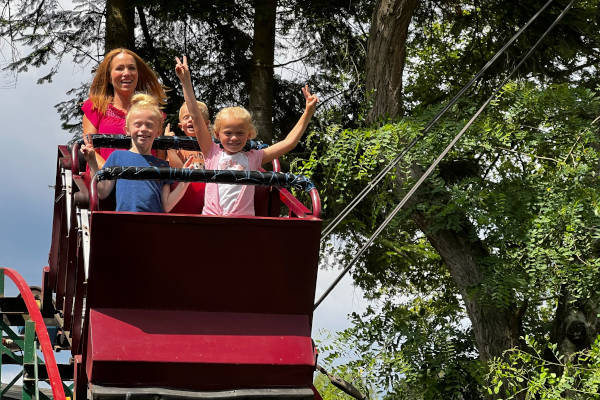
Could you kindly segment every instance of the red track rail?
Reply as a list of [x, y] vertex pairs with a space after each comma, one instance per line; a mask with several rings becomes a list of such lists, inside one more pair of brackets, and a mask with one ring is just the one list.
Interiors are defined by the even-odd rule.
[[29, 313], [31, 320], [35, 322], [35, 328], [41, 348], [53, 395], [53, 400], [65, 400], [65, 395], [62, 382], [54, 356], [53, 350], [45, 324], [39, 308], [33, 295], [29, 287], [26, 282], [20, 274], [11, 268], [0, 267], [0, 270], [14, 282], [18, 289], [23, 299]]

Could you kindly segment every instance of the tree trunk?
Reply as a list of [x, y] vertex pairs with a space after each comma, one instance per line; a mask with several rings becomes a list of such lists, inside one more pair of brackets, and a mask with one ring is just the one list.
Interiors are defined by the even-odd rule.
[[373, 122], [380, 118], [393, 118], [399, 116], [402, 111], [402, 78], [406, 55], [406, 41], [411, 18], [419, 0], [378, 0], [374, 8], [368, 42], [366, 76], [367, 97], [373, 104], [368, 116], [368, 121]]
[[105, 41], [105, 54], [113, 49], [121, 47], [130, 49], [134, 49], [135, 45], [135, 40], [134, 27], [135, 23], [134, 14], [134, 9], [127, 0], [106, 0], [106, 18]]
[[[139, 5], [135, 6], [139, 20], [143, 38], [144, 38], [144, 45], [139, 46], [138, 50], [146, 48], [146, 54], [150, 54], [156, 56], [160, 53], [155, 50], [154, 43], [154, 39], [149, 30], [145, 14], [142, 6]], [[160, 68], [160, 63], [155, 61], [155, 69], [163, 83], [166, 87], [171, 88], [177, 87], [177, 84], [172, 81], [166, 72], [164, 68]], [[144, 61], [149, 62], [156, 60], [158, 57], [153, 60], [148, 56]], [[177, 96], [176, 94], [172, 93], [173, 97]], [[179, 105], [175, 103], [175, 107], [179, 107]]]
[[250, 74], [249, 94], [249, 109], [253, 115], [257, 130], [261, 139], [270, 144], [273, 140], [272, 110], [273, 106], [273, 71], [275, 40], [276, 14], [277, 0], [255, 0], [254, 32], [252, 52], [252, 70]]
[[[525, 309], [519, 309], [513, 304], [502, 305], [491, 299], [487, 299], [479, 290], [484, 279], [484, 261], [489, 255], [469, 220], [463, 216], [460, 230], [433, 229], [434, 220], [423, 212], [415, 211], [413, 217], [416, 223], [445, 262], [461, 295], [471, 322], [481, 361], [487, 361], [494, 357], [502, 355], [505, 350], [518, 345], [522, 316]], [[406, 54], [406, 39], [411, 18], [419, 0], [378, 0], [374, 10], [368, 45], [367, 68], [367, 90], [372, 91], [373, 106], [368, 119], [373, 122], [380, 118], [393, 117], [400, 115], [402, 108], [402, 77]], [[435, 201], [446, 201], [445, 194], [438, 192], [431, 192], [426, 185], [417, 192], [411, 201], [416, 204], [427, 200], [432, 196], [441, 197]], [[412, 174], [418, 177], [424, 172], [416, 165], [412, 170]]]
[[[492, 358], [501, 356], [504, 351], [512, 347], [518, 346], [521, 329], [521, 322], [524, 309], [519, 309], [513, 304], [498, 304], [497, 300], [486, 298], [479, 290], [484, 278], [485, 269], [483, 262], [489, 254], [481, 241], [477, 236], [475, 229], [466, 217], [461, 218], [461, 230], [455, 230], [432, 228], [434, 221], [423, 212], [415, 211], [413, 218], [420, 230], [425, 233], [429, 241], [440, 255], [448, 268], [465, 304], [472, 327], [481, 360], [485, 362]], [[425, 183], [409, 202], [415, 204], [425, 202], [433, 197], [439, 197], [436, 201], [446, 201], [444, 194], [439, 192], [433, 192]], [[418, 179], [423, 172], [419, 167], [412, 167], [413, 175]]]

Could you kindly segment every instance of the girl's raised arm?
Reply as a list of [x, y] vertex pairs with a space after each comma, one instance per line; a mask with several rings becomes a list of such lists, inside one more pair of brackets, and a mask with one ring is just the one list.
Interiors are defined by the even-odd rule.
[[265, 164], [287, 153], [295, 148], [307, 127], [315, 111], [317, 102], [319, 101], [317, 96], [310, 93], [308, 86], [307, 84], [301, 89], [306, 101], [306, 107], [304, 112], [296, 124], [285, 139], [270, 146], [264, 149], [262, 164]]
[[187, 57], [183, 55], [183, 63], [177, 56], [175, 70], [176, 74], [180, 80], [182, 85], [185, 102], [189, 112], [192, 117], [192, 121], [196, 137], [201, 150], [205, 157], [208, 156], [212, 143], [212, 139], [204, 120], [200, 109], [197, 103], [195, 96], [188, 65]]

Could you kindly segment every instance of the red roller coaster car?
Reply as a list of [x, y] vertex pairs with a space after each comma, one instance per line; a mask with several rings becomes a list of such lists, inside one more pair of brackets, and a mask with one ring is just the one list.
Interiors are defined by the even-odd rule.
[[[321, 399], [312, 383], [317, 354], [311, 337], [312, 317], [317, 271], [321, 225], [318, 194], [312, 190], [312, 210], [308, 209], [286, 189], [277, 187], [257, 187], [255, 198], [257, 217], [204, 216], [191, 214], [126, 213], [111, 211], [111, 201], [96, 203], [89, 181], [81, 171], [76, 144], [72, 150], [59, 145], [56, 179], [52, 240], [48, 266], [44, 270], [40, 308], [22, 280], [13, 270], [4, 269], [18, 284], [27, 310], [21, 310], [33, 320], [48, 372], [35, 365], [35, 375], [50, 382], [55, 400], [66, 397], [101, 399], [131, 398], [256, 399]], [[72, 366], [57, 366], [53, 359], [52, 348], [71, 349]], [[44, 323], [57, 326], [58, 336], [51, 340]], [[74, 383], [72, 389], [62, 382], [72, 379]]]

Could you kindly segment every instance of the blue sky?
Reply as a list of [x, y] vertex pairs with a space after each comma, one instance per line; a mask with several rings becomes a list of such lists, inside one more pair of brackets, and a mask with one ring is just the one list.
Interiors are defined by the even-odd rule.
[[[69, 134], [60, 129], [60, 121], [53, 105], [66, 98], [65, 91], [86, 78], [82, 70], [71, 66], [71, 68], [63, 67], [60, 74], [52, 84], [38, 85], [34, 83], [41, 72], [34, 69], [19, 75], [15, 87], [0, 89], [0, 100], [3, 124], [0, 134], [0, 148], [4, 149], [4, 154], [0, 159], [0, 182], [2, 189], [0, 193], [0, 227], [0, 265], [15, 268], [32, 284], [39, 284], [41, 277], [41, 268], [47, 264], [50, 241], [53, 190], [48, 187], [54, 183], [57, 144], [68, 141]], [[9, 80], [4, 76], [4, 85]]]

